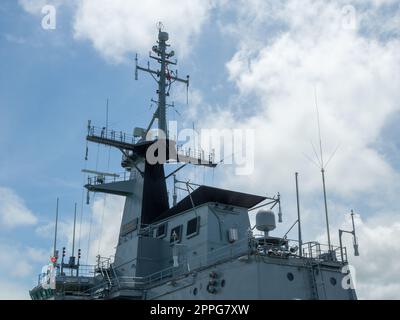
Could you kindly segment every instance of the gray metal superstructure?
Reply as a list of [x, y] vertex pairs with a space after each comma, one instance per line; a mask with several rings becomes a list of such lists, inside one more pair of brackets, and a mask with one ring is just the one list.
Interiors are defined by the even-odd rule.
[[[234, 299], [356, 299], [356, 293], [349, 285], [351, 279], [349, 274], [346, 247], [323, 246], [317, 242], [304, 242], [283, 237], [274, 237], [269, 233], [275, 229], [275, 215], [271, 210], [278, 209], [281, 221], [280, 194], [272, 198], [179, 181], [175, 177], [176, 172], [186, 165], [216, 167], [213, 155], [205, 156], [203, 152], [181, 151], [169, 137], [166, 119], [167, 98], [171, 84], [176, 81], [189, 85], [189, 77], [179, 78], [177, 72], [169, 71], [169, 66], [176, 64], [173, 51], [167, 52], [168, 34], [159, 28], [158, 43], [151, 49], [156, 55], [149, 56], [160, 64], [160, 70], [155, 70], [138, 66], [136, 57], [136, 79], [138, 71], [148, 72], [157, 81], [158, 87], [157, 109], [147, 129], [136, 128], [133, 136], [111, 130], [107, 127], [97, 128], [88, 123], [87, 141], [118, 148], [123, 154], [121, 166], [126, 169], [123, 177], [87, 170], [92, 175], [85, 186], [88, 192], [106, 193], [126, 197], [116, 250], [114, 258], [99, 258], [96, 265], [84, 266], [80, 264], [80, 248], [76, 262], [74, 255], [64, 264], [65, 248], [59, 262], [58, 251], [54, 247], [54, 256], [48, 268], [39, 276], [38, 285], [29, 292], [33, 299]], [[174, 177], [174, 190], [179, 182], [187, 192], [187, 196], [178, 202], [174, 191], [173, 206], [169, 205], [166, 179]], [[256, 235], [250, 223], [249, 211], [259, 209], [256, 218], [256, 227], [260, 235]], [[156, 118], [158, 122], [158, 137], [150, 139], [146, 137]], [[164, 171], [164, 163], [174, 163], [179, 167], [167, 176]], [[157, 155], [157, 161], [149, 160], [149, 154]], [[298, 224], [300, 233], [300, 211], [298, 211]], [[260, 209], [269, 206], [270, 210]]]

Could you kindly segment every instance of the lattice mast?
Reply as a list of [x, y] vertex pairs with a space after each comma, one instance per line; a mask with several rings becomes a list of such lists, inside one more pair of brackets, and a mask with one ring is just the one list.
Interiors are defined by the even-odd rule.
[[173, 71], [169, 69], [169, 65], [177, 65], [177, 60], [173, 61], [169, 60], [176, 54], [173, 50], [167, 52], [167, 48], [170, 46], [167, 42], [169, 38], [168, 32], [162, 31], [162, 24], [159, 22], [158, 27], [159, 31], [157, 45], [152, 46], [152, 51], [158, 56], [153, 56], [150, 51], [149, 57], [157, 61], [160, 65], [160, 69], [156, 71], [150, 68], [149, 61], [146, 69], [138, 65], [138, 61], [137, 54], [135, 59], [136, 63], [135, 75], [135, 79], [138, 80], [138, 70], [146, 72], [150, 74], [158, 84], [157, 95], [158, 93], [157, 109], [149, 126], [148, 131], [157, 117], [158, 120], [158, 127], [159, 131], [163, 131], [159, 134], [165, 134], [165, 138], [168, 138], [168, 132], [166, 114], [166, 110], [168, 106], [174, 106], [167, 104], [167, 98], [169, 94], [172, 83], [176, 81], [186, 84], [187, 90], [189, 85], [189, 76], [186, 76], [186, 79], [179, 78], [177, 70]]

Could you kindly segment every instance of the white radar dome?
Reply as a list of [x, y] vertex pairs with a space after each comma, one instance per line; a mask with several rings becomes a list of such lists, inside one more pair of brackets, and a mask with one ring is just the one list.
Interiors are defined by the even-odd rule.
[[276, 228], [275, 215], [273, 211], [269, 210], [259, 210], [256, 215], [256, 226], [257, 230], [267, 232], [274, 230]]

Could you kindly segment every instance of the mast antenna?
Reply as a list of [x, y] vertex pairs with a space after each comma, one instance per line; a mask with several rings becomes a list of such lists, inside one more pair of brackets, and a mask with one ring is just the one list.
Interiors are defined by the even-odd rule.
[[75, 237], [76, 221], [76, 217], [77, 207], [77, 203], [75, 203], [74, 216], [73, 233], [72, 250], [72, 257], [74, 257], [75, 241]]
[[59, 204], [59, 199], [57, 196], [56, 213], [55, 227], [54, 238], [54, 244], [53, 253], [53, 257], [57, 257], [58, 256], [57, 249], [57, 234], [58, 222]]
[[302, 237], [301, 226], [300, 207], [299, 196], [298, 177], [298, 172], [295, 173], [296, 189], [297, 208], [298, 220], [297, 219], [298, 224], [298, 234], [299, 250], [299, 254], [301, 258], [302, 256]]
[[109, 100], [107, 97], [106, 108], [106, 137], [107, 135], [108, 129], [109, 113]]
[[325, 176], [325, 171], [323, 157], [322, 139], [321, 136], [320, 119], [318, 106], [317, 93], [316, 86], [314, 86], [315, 108], [316, 106], [317, 122], [318, 130], [320, 155], [321, 173], [322, 177], [323, 191], [324, 200], [325, 214], [326, 224], [327, 234], [328, 246], [330, 252], [331, 250], [330, 227], [329, 223], [329, 219], [327, 201], [326, 189]]
[[[135, 57], [136, 68], [135, 69], [135, 79], [138, 80], [138, 70], [149, 73], [158, 84], [158, 88], [157, 92], [158, 96], [158, 102], [157, 100], [158, 107], [150, 123], [152, 124], [156, 117], [158, 120], [159, 136], [160, 132], [168, 140], [168, 135], [166, 113], [167, 104], [166, 99], [169, 95], [169, 91], [172, 84], [177, 81], [186, 84], [188, 89], [189, 83], [189, 76], [184, 79], [178, 77], [178, 71], [173, 71], [169, 69], [169, 65], [177, 65], [177, 60], [172, 61], [171, 59], [176, 53], [172, 50], [168, 52], [167, 49], [170, 45], [166, 43], [169, 39], [169, 33], [163, 31], [164, 27], [161, 21], [157, 23], [158, 35], [158, 39], [157, 44], [152, 47], [152, 52], [150, 52], [149, 57], [157, 61], [160, 65], [160, 70], [154, 70], [150, 68], [150, 63], [148, 62], [147, 67], [142, 67], [138, 65], [137, 54]], [[156, 55], [152, 55], [153, 51]]]

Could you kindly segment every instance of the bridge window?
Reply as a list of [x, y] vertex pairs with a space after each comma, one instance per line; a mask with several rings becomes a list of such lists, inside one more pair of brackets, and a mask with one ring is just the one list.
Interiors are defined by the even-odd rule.
[[179, 225], [171, 230], [170, 239], [170, 243], [179, 243], [181, 240], [183, 225]]
[[156, 238], [164, 238], [167, 234], [167, 223], [163, 223], [163, 224], [158, 225], [156, 231]]
[[190, 238], [197, 235], [199, 233], [200, 221], [200, 216], [197, 217], [192, 219], [187, 222], [187, 226], [186, 233], [187, 238]]

